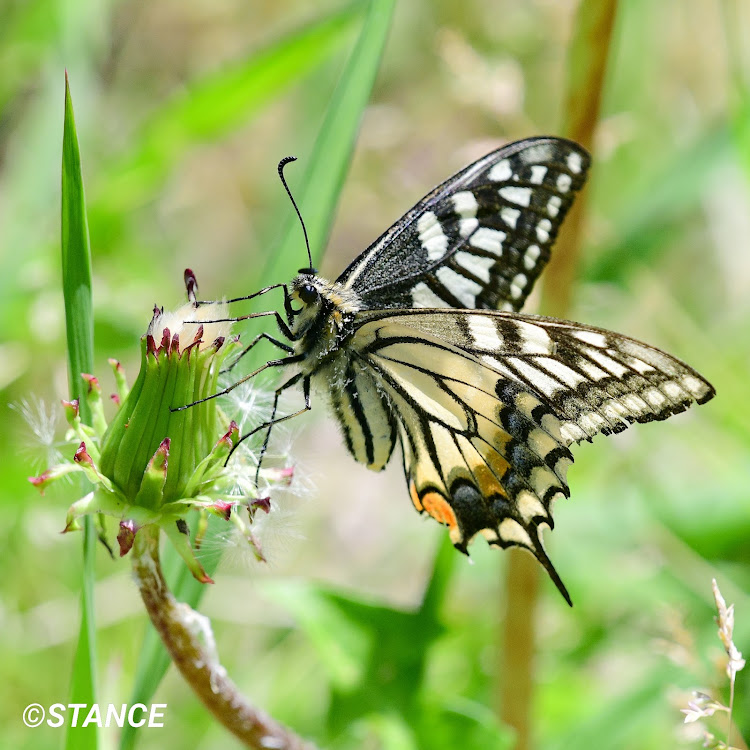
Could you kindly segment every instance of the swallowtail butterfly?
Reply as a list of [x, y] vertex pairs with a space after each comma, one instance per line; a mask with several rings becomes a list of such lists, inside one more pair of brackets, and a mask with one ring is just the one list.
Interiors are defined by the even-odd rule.
[[[371, 470], [382, 470], [399, 444], [412, 505], [447, 526], [452, 543], [463, 553], [477, 533], [497, 547], [523, 546], [537, 557], [568, 602], [570, 596], [543, 548], [541, 530], [553, 526], [552, 507], [558, 498], [570, 496], [565, 474], [572, 461], [571, 444], [602, 434], [618, 433], [632, 423], [664, 419], [713, 397], [715, 390], [700, 374], [679, 360], [651, 346], [619, 334], [586, 325], [519, 312], [547, 261], [559, 227], [585, 180], [590, 156], [577, 143], [541, 136], [509, 144], [485, 156], [436, 187], [349, 265], [335, 282], [320, 277], [312, 267], [302, 269], [290, 285], [275, 285], [284, 289], [286, 319], [271, 310], [287, 343], [262, 335], [289, 354], [260, 368], [295, 365], [298, 371], [277, 390], [271, 419], [248, 434], [269, 428], [310, 408], [310, 383], [326, 392], [350, 454]], [[280, 392], [302, 381], [306, 408], [276, 419]]]

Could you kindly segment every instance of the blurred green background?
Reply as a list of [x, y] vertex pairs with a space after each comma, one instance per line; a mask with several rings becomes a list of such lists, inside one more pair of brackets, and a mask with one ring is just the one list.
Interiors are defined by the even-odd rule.
[[[194, 268], [204, 297], [235, 296], [253, 291], [283, 237], [292, 213], [274, 171], [282, 155], [308, 156], [363, 16], [364, 6], [230, 0], [57, 0], [5, 0], [0, 6], [0, 403], [2, 455], [0, 546], [0, 747], [59, 748], [62, 730], [24, 728], [20, 713], [28, 703], [67, 702], [79, 614], [80, 542], [59, 534], [75, 488], [53, 487], [41, 499], [25, 479], [47, 466], [47, 453], [13, 404], [42, 399], [50, 412], [67, 392], [59, 243], [60, 177], [64, 67], [70, 74], [88, 201], [94, 277], [96, 372], [109, 389], [108, 357], [118, 357], [135, 378], [138, 346], [155, 302], [171, 307], [183, 299], [182, 270]], [[556, 530], [547, 547], [576, 604], [571, 611], [546, 580], [539, 612], [534, 722], [538, 748], [699, 747], [679, 712], [696, 686], [726, 697], [710, 587], [713, 576], [737, 608], [736, 644], [750, 652], [750, 56], [750, 9], [739, 1], [627, 0], [619, 6], [595, 144], [582, 256], [570, 317], [639, 337], [685, 359], [713, 382], [719, 395], [704, 408], [579, 448], [569, 476], [573, 498], [556, 506]], [[231, 542], [200, 610], [211, 617], [222, 661], [244, 692], [279, 719], [331, 748], [506, 747], [493, 717], [502, 675], [503, 568], [508, 556], [476, 543], [470, 564], [457, 556], [435, 611], [419, 607], [444, 530], [413, 513], [398, 460], [379, 476], [352, 462], [318, 399], [316, 408], [280, 436], [290, 442], [297, 482], [259, 532], [269, 563], [261, 564]], [[332, 277], [434, 184], [505, 140], [558, 131], [563, 117], [564, 66], [578, 3], [573, 0], [496, 1], [401, 0], [396, 12], [371, 102], [367, 109], [321, 271]], [[100, 703], [128, 701], [146, 621], [125, 559], [113, 561], [99, 549], [96, 584]], [[153, 700], [168, 704], [165, 728], [142, 731], [138, 747], [237, 748], [171, 669]], [[740, 672], [734, 719], [750, 737], [750, 692]], [[285, 57], [286, 44], [303, 33], [310, 39]], [[117, 731], [105, 730], [102, 747], [117, 747]], [[299, 257], [284, 276], [307, 263], [300, 238]]]

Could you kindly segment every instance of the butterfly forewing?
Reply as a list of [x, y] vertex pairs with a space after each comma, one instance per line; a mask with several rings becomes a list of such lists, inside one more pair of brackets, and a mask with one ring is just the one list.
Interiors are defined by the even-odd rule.
[[351, 264], [338, 281], [359, 294], [364, 307], [371, 309], [427, 307], [481, 308], [519, 310], [549, 258], [551, 246], [577, 191], [582, 187], [589, 164], [588, 154], [574, 142], [552, 138], [534, 138], [508, 145], [477, 161], [433, 190]]

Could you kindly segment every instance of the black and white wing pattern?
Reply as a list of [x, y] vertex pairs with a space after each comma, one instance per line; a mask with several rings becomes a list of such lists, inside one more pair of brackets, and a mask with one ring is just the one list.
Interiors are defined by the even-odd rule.
[[365, 309], [446, 307], [480, 309], [520, 310], [547, 261], [559, 228], [577, 192], [583, 186], [590, 161], [588, 153], [576, 143], [561, 138], [539, 137], [516, 142], [494, 151], [437, 186], [353, 262], [337, 281], [357, 293]]
[[[569, 493], [565, 472], [574, 459], [568, 447], [574, 442], [623, 430], [633, 422], [660, 420], [686, 409], [692, 402], [705, 403], [715, 394], [711, 385], [689, 366], [655, 348], [616, 333], [555, 319], [490, 311], [402, 310], [358, 313], [356, 332], [349, 351], [370, 383], [351, 381], [347, 387], [361, 404], [355, 420], [340, 417], [343, 425], [356, 420], [355, 447], [362, 446], [385, 463], [398, 433], [403, 450], [404, 468], [413, 505], [448, 526], [453, 545], [465, 552], [472, 537], [481, 533], [493, 546], [524, 546], [539, 559], [569, 603], [569, 595], [545, 552], [541, 535], [542, 526], [553, 527], [552, 504]], [[362, 408], [371, 403], [384, 404], [383, 408]]]
[[319, 277], [312, 268], [301, 269], [285, 294], [286, 326], [277, 315], [280, 330], [290, 340], [290, 356], [269, 365], [293, 364], [300, 370], [277, 390], [271, 419], [245, 436], [266, 428], [266, 444], [272, 424], [291, 417], [274, 418], [280, 392], [302, 379], [306, 410], [310, 407], [311, 384], [326, 392], [352, 457], [375, 471], [383, 468], [399, 443], [413, 506], [448, 526], [453, 544], [464, 553], [473, 537], [483, 535], [492, 545], [525, 547], [542, 563], [566, 599], [571, 599], [543, 548], [541, 528], [553, 526], [552, 504], [569, 493], [565, 472], [572, 461], [571, 444], [594, 436], [619, 432], [632, 423], [660, 420], [713, 397], [714, 389], [699, 373], [669, 354], [620, 334], [571, 322], [518, 313], [547, 262], [558, 230], [588, 172], [589, 156], [579, 145], [563, 139], [543, 137], [514, 142], [480, 159], [434, 189], [354, 261], [335, 282]]

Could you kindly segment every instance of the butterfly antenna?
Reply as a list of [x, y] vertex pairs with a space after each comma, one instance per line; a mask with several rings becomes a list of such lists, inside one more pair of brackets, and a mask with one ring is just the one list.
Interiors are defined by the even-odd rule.
[[290, 199], [299, 219], [303, 232], [308, 255], [309, 265], [308, 269], [300, 269], [300, 273], [317, 273], [313, 267], [309, 242], [307, 231], [299, 209], [283, 174], [284, 167], [289, 163], [297, 160], [297, 158], [292, 156], [286, 156], [278, 163], [278, 173], [281, 181]]

